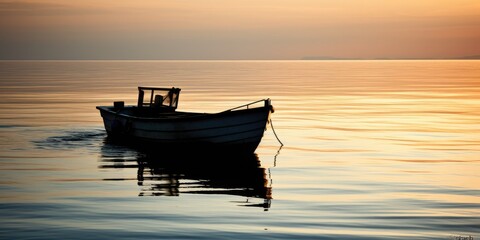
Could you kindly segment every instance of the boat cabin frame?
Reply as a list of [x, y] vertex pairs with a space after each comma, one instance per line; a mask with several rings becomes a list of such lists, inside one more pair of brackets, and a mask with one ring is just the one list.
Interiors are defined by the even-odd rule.
[[178, 106], [178, 102], [181, 89], [172, 87], [172, 88], [147, 87], [146, 87], [138, 87], [139, 92], [138, 97], [137, 108], [155, 108], [173, 111], [175, 111]]

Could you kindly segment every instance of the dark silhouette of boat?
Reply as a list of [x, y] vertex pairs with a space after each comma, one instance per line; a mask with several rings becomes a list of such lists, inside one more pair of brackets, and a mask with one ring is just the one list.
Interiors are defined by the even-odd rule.
[[136, 179], [137, 183], [141, 188], [138, 196], [179, 196], [183, 194], [233, 195], [247, 197], [246, 201], [238, 202], [241, 206], [260, 207], [266, 210], [271, 206], [272, 193], [270, 175], [267, 169], [261, 167], [260, 160], [256, 154], [230, 155], [223, 154], [219, 155], [213, 154], [197, 156], [182, 155], [178, 156], [142, 151], [107, 141], [102, 148], [101, 163], [100, 168], [138, 168], [136, 178], [121, 179], [117, 178], [103, 179], [112, 181]]
[[111, 138], [139, 143], [167, 151], [171, 149], [178, 149], [185, 151], [192, 149], [199, 151], [215, 149], [231, 152], [253, 153], [259, 144], [262, 138], [273, 109], [270, 99], [264, 99], [224, 111], [217, 113], [201, 113], [176, 111], [180, 93], [180, 88], [139, 87], [138, 102], [136, 106], [125, 106], [123, 102], [114, 102], [114, 106], [96, 106], [103, 118], [105, 129]]

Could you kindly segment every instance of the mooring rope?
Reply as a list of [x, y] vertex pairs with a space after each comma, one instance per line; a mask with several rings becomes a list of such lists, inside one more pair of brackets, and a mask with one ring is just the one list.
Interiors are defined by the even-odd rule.
[[282, 144], [278, 149], [277, 152], [274, 157], [274, 167], [276, 167], [277, 163], [277, 158], [280, 153], [281, 150], [283, 146]]
[[274, 128], [272, 119], [270, 119], [270, 124], [273, 132], [276, 138], [281, 145], [281, 146], [285, 146], [284, 145], [279, 138], [276, 133]]

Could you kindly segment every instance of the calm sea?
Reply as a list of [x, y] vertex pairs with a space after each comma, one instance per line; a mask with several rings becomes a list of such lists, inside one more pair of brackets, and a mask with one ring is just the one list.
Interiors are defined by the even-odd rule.
[[[466, 61], [0, 61], [0, 239], [324, 239], [480, 239], [480, 61]], [[136, 104], [137, 89], [139, 85], [182, 88], [179, 111], [217, 112], [260, 99], [271, 98], [276, 111], [272, 116], [274, 129], [284, 146], [280, 147], [270, 125], [256, 153], [240, 159], [236, 156], [197, 156], [193, 153], [186, 159], [162, 158], [108, 141], [96, 106], [123, 100], [128, 104]]]

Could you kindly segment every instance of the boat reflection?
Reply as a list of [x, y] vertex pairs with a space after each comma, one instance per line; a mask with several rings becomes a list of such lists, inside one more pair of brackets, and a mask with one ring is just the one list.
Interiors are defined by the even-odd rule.
[[[241, 206], [260, 207], [266, 209], [270, 208], [272, 196], [270, 175], [267, 169], [261, 167], [260, 160], [256, 154], [237, 156], [223, 154], [219, 155], [213, 154], [197, 156], [191, 154], [173, 155], [164, 155], [120, 145], [106, 140], [102, 147], [100, 168], [138, 168], [137, 175], [137, 184], [141, 187], [139, 196], [178, 196], [182, 194], [218, 194], [242, 196], [247, 198], [246, 202], [241, 202]], [[124, 180], [122, 179], [104, 179], [108, 180]]]

